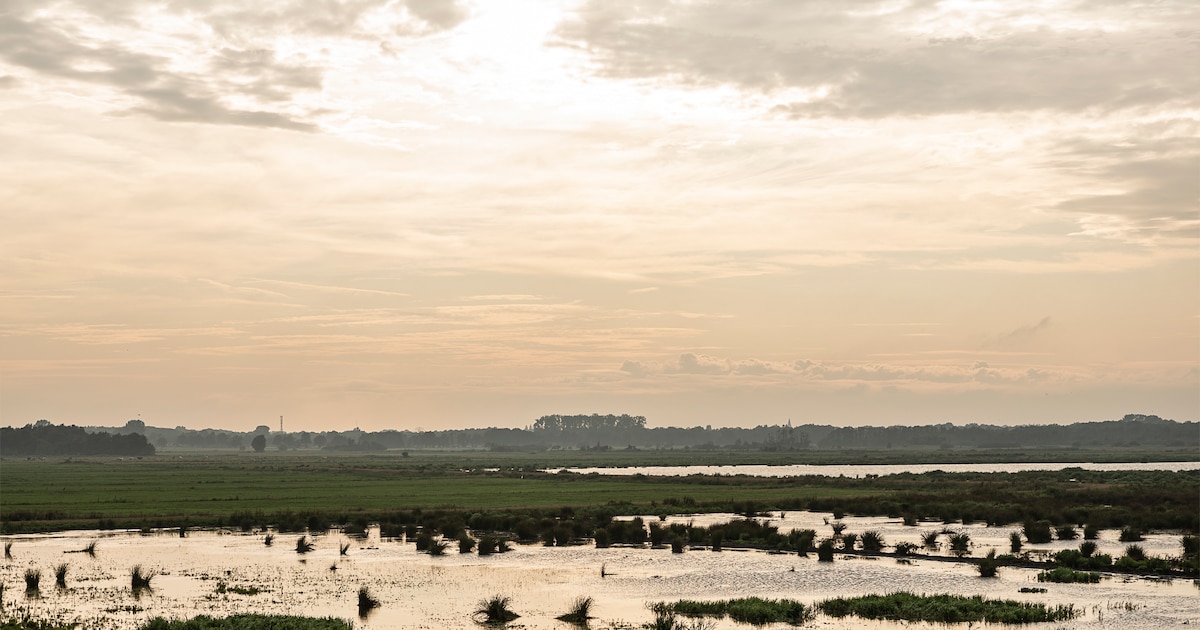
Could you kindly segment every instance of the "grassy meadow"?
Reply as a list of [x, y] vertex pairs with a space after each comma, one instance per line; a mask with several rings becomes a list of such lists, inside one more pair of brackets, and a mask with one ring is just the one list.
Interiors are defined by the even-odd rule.
[[[417, 451], [409, 454], [245, 453], [165, 453], [145, 458], [64, 458], [8, 459], [1, 462], [0, 522], [5, 533], [87, 528], [263, 525], [282, 513], [321, 515], [308, 523], [378, 520], [396, 512], [433, 509], [469, 511], [602, 508], [613, 514], [794, 509], [1002, 523], [1044, 519], [1054, 523], [1093, 523], [1100, 526], [1195, 529], [1200, 511], [1200, 474], [1135, 471], [1104, 473], [1075, 470], [1047, 472], [898, 475], [863, 479], [819, 477], [767, 478], [733, 476], [627, 477], [537, 472], [544, 468], [596, 466], [799, 463], [897, 463], [927, 461], [938, 456], [964, 461], [972, 452], [817, 451], [798, 454], [743, 452], [652, 451], [500, 453], [485, 452]], [[1073, 453], [1076, 459], [1102, 460], [1145, 458], [1149, 453], [1110, 451], [1092, 454], [1047, 451], [1032, 460]], [[998, 454], [974, 452], [985, 463]]]

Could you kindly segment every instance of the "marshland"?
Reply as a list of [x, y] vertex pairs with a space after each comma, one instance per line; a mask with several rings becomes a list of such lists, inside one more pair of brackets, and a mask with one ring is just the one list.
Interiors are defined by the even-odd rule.
[[[559, 470], [562, 458], [540, 454], [418, 454], [303, 456], [193, 453], [149, 458], [5, 460], [1, 504], [8, 557], [2, 571], [4, 618], [75, 621], [97, 628], [138, 628], [159, 617], [299, 614], [344, 619], [357, 628], [476, 627], [482, 603], [501, 600], [525, 628], [566, 628], [581, 616], [592, 627], [642, 627], [676, 602], [793, 601], [779, 624], [795, 621], [831, 628], [862, 627], [862, 617], [823, 613], [823, 601], [893, 593], [974, 598], [1043, 606], [1051, 612], [1071, 605], [1071, 627], [1099, 627], [1118, 619], [1124, 628], [1157, 628], [1198, 617], [1195, 565], [1200, 470], [1186, 462], [1161, 470], [1091, 470], [1081, 466], [1011, 472], [765, 477], [732, 474], [673, 476], [579, 474]], [[65, 586], [20, 589], [26, 574], [60, 575]], [[704, 617], [694, 623], [715, 628], [747, 627], [729, 615]], [[872, 621], [883, 629], [899, 622]]]

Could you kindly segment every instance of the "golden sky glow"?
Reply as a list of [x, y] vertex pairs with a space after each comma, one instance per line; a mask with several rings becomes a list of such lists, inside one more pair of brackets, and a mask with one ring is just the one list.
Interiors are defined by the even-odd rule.
[[884, 1], [622, 2], [385, 0], [7, 0], [0, 16], [0, 423], [121, 424], [139, 414], [150, 425], [247, 429], [285, 415], [292, 430], [523, 426], [546, 412], [646, 414], [652, 426], [797, 423], [1066, 422], [1151, 413], [1181, 420], [1200, 420], [1200, 12], [1195, 3]]

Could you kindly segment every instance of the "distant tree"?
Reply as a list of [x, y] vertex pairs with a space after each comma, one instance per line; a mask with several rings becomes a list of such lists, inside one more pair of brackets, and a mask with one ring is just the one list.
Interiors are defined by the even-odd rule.
[[261, 434], [255, 436], [251, 442], [251, 446], [255, 452], [259, 452], [260, 453], [264, 451], [267, 445], [267, 441], [265, 436]]
[[142, 420], [138, 419], [130, 419], [124, 427], [126, 431], [141, 433], [145, 432], [146, 425]]

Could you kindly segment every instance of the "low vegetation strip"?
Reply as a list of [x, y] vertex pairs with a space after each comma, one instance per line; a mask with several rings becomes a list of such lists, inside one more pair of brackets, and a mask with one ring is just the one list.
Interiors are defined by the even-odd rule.
[[1072, 605], [1050, 607], [1039, 603], [1031, 603], [1008, 600], [989, 600], [979, 596], [968, 597], [951, 595], [920, 595], [904, 592], [898, 592], [885, 595], [870, 595], [859, 597], [830, 599], [819, 604], [820, 610], [826, 615], [841, 618], [853, 615], [864, 619], [918, 621], [934, 623], [951, 623], [978, 622], [1018, 624], [1066, 621], [1079, 615]]
[[250, 615], [239, 615], [222, 618], [215, 618], [202, 615], [188, 620], [168, 620], [160, 617], [150, 620], [138, 630], [353, 630], [353, 626], [348, 621], [332, 618], [319, 618], [292, 616]]
[[738, 622], [760, 625], [771, 623], [786, 623], [798, 625], [815, 618], [815, 611], [798, 601], [782, 599], [776, 600], [752, 597], [727, 600], [709, 601], [680, 600], [672, 604], [658, 604], [652, 609], [657, 613], [663, 612], [695, 617], [707, 616], [720, 618], [726, 616]]

